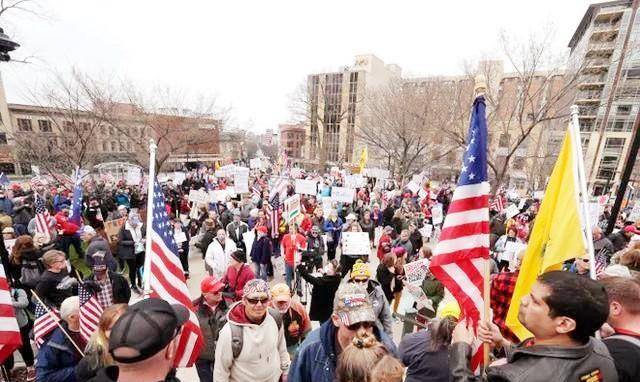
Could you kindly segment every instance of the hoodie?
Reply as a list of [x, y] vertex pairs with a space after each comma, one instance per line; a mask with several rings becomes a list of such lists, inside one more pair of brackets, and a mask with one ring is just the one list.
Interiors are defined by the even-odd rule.
[[[215, 354], [214, 375], [214, 380], [218, 382], [233, 381], [278, 382], [282, 374], [288, 373], [290, 361], [283, 329], [279, 329], [275, 319], [268, 313], [260, 324], [253, 323], [247, 318], [243, 302], [237, 302], [231, 306], [227, 315], [227, 322], [219, 333]], [[237, 358], [233, 359], [232, 344], [232, 335], [230, 325], [237, 325], [243, 327], [243, 343], [242, 350]]]

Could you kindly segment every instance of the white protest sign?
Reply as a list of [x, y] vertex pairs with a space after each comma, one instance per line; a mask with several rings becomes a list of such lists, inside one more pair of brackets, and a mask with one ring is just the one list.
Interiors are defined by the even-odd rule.
[[252, 246], [255, 240], [255, 234], [253, 230], [246, 232], [242, 234], [244, 244], [245, 244], [247, 256], [248, 255], [252, 254], [251, 253]]
[[433, 226], [429, 224], [426, 224], [418, 231], [422, 234], [423, 238], [430, 238], [433, 232]]
[[141, 181], [141, 173], [140, 168], [134, 167], [130, 167], [127, 172], [126, 179], [126, 184], [129, 185], [139, 185]]
[[284, 201], [284, 217], [288, 224], [290, 222], [300, 214], [300, 194], [295, 194], [289, 198]]
[[218, 178], [223, 178], [227, 176], [227, 172], [223, 170], [215, 170], [214, 175]]
[[168, 179], [168, 175], [165, 173], [161, 173], [157, 175], [158, 182], [162, 183], [166, 183]]
[[359, 188], [364, 187], [366, 182], [363, 176], [359, 174], [354, 174], [356, 175], [347, 175], [345, 178], [345, 182], [344, 184], [346, 188]]
[[382, 227], [378, 226], [380, 227], [375, 227], [374, 234], [374, 242], [377, 246], [379, 242], [383, 232], [383, 227]]
[[183, 243], [183, 242], [187, 241], [187, 238], [185, 232], [181, 231], [180, 232], [174, 233], [174, 238], [176, 243], [179, 244]]
[[331, 197], [329, 196], [324, 196], [321, 198], [322, 202], [323, 216], [326, 218], [328, 218], [331, 211], [332, 211], [333, 207], [333, 201]]
[[544, 191], [535, 191], [533, 194], [534, 199], [538, 200], [542, 200], [544, 196]]
[[435, 313], [435, 309], [433, 307], [433, 302], [427, 297], [420, 285], [405, 284], [406, 289], [417, 304], [418, 309], [425, 308]]
[[380, 179], [387, 179], [391, 176], [389, 170], [380, 169], [376, 168], [365, 168], [362, 172], [364, 176]]
[[627, 221], [630, 221], [635, 222], [639, 220], [640, 220], [640, 200], [637, 200], [635, 204], [627, 219]]
[[431, 211], [432, 217], [432, 221], [434, 225], [442, 224], [443, 220], [443, 212], [442, 205], [441, 203], [437, 203], [432, 207]]
[[518, 206], [518, 210], [522, 210], [524, 207], [526, 203], [526, 199], [522, 198], [519, 202]]
[[209, 199], [211, 203], [225, 202], [226, 201], [226, 197], [228, 194], [226, 190], [212, 190], [210, 191], [209, 192]]
[[599, 218], [603, 210], [603, 206], [596, 202], [592, 202], [588, 204], [588, 213], [589, 223], [591, 227], [595, 227], [598, 223], [599, 222]]
[[31, 170], [34, 175], [39, 176], [40, 174], [40, 170], [38, 166], [31, 165]]
[[186, 175], [184, 172], [180, 172], [176, 171], [173, 176], [174, 184], [176, 184], [181, 185], [184, 180], [186, 179]]
[[190, 190], [188, 197], [188, 200], [191, 202], [205, 204], [209, 202], [210, 198], [207, 192], [203, 190]]
[[412, 181], [409, 182], [405, 187], [410, 190], [414, 194], [418, 192], [420, 188], [420, 185], [412, 180]]
[[235, 192], [240, 193], [240, 194], [249, 192], [248, 181], [249, 183], [249, 169], [244, 167], [237, 167], [234, 178], [234, 186]]
[[427, 259], [421, 259], [404, 265], [405, 275], [405, 283], [408, 284], [418, 285], [421, 284], [428, 272], [430, 261]]
[[336, 202], [351, 203], [355, 200], [355, 189], [352, 189], [344, 187], [331, 187], [331, 196], [332, 200], [336, 201]]
[[253, 169], [260, 169], [262, 165], [261, 160], [260, 158], [252, 158], [254, 159], [250, 159], [250, 168]]
[[510, 204], [505, 211], [506, 215], [506, 218], [509, 219], [519, 214], [520, 212], [519, 207], [514, 204]]
[[227, 195], [228, 195], [233, 198], [237, 196], [237, 191], [236, 193], [235, 187], [227, 187], [226, 189]]
[[14, 247], [16, 240], [17, 239], [6, 239], [4, 240], [5, 248], [6, 248], [8, 253], [11, 254], [12, 252], [12, 248]]
[[297, 179], [295, 181], [295, 191], [297, 194], [316, 195], [317, 193], [317, 183], [319, 183], [315, 180], [311, 180]]
[[347, 255], [366, 255], [370, 254], [370, 246], [369, 237], [367, 232], [342, 232], [342, 254]]

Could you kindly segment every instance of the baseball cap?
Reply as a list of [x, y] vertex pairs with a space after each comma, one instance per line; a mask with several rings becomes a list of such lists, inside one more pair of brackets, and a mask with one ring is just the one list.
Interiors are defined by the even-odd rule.
[[200, 288], [202, 293], [216, 293], [225, 288], [225, 284], [223, 283], [214, 276], [207, 276], [201, 281]]
[[290, 289], [287, 285], [283, 283], [281, 283], [274, 285], [271, 289], [271, 295], [273, 300], [277, 302], [282, 301], [290, 301], [291, 299], [291, 294]]
[[177, 335], [181, 326], [188, 320], [189, 314], [184, 306], [177, 304], [172, 305], [165, 301], [157, 298], [148, 298], [131, 305], [128, 309], [117, 321], [112, 329], [109, 341], [109, 352], [116, 361], [122, 363], [134, 363], [142, 361], [151, 357], [167, 346]]
[[361, 322], [375, 322], [376, 318], [373, 309], [373, 307], [366, 290], [363, 286], [351, 283], [340, 284], [334, 299], [334, 313], [339, 317], [343, 324], [349, 326]]
[[635, 226], [631, 225], [628, 225], [624, 227], [624, 232], [630, 232], [635, 234], [639, 234], [640, 236], [640, 230], [638, 230]]

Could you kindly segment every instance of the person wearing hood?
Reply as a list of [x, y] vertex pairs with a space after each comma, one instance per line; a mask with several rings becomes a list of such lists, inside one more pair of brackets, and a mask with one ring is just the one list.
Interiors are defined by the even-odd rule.
[[59, 236], [61, 236], [60, 241], [60, 249], [69, 257], [69, 249], [72, 244], [79, 258], [84, 258], [84, 252], [82, 249], [80, 240], [77, 234], [80, 228], [78, 225], [73, 223], [70, 219], [70, 208], [68, 204], [64, 204], [60, 206], [60, 211], [55, 215], [56, 227]]
[[219, 229], [216, 234], [216, 236], [211, 242], [207, 248], [204, 260], [205, 260], [205, 267], [209, 274], [221, 278], [225, 273], [228, 267], [230, 258], [232, 253], [237, 250], [237, 248], [234, 241], [228, 238], [224, 229]]
[[386, 333], [390, 336], [392, 335], [392, 318], [390, 308], [380, 284], [375, 280], [371, 279], [371, 272], [368, 264], [358, 260], [353, 266], [349, 276], [348, 283], [363, 285], [366, 289], [374, 311], [378, 328]]
[[272, 240], [268, 236], [268, 230], [266, 226], [260, 226], [256, 228], [256, 239], [251, 248], [250, 258], [253, 264], [254, 272], [257, 277], [267, 281], [268, 277], [267, 272], [268, 266], [271, 262], [271, 258], [273, 254]]
[[267, 382], [275, 382], [286, 379], [290, 364], [290, 358], [287, 350], [281, 314], [268, 308], [271, 296], [268, 284], [264, 280], [255, 279], [248, 282], [244, 287], [242, 300], [232, 305], [227, 315], [227, 322], [220, 332], [216, 346], [214, 372], [214, 380], [218, 382], [262, 381]]
[[298, 353], [291, 366], [287, 382], [332, 382], [336, 380], [336, 369], [338, 357], [347, 346], [352, 343], [353, 339], [374, 336], [392, 354], [396, 354], [396, 347], [390, 336], [380, 330], [376, 324], [376, 317], [370, 296], [364, 285], [356, 283], [341, 284], [336, 294], [333, 303], [333, 311], [331, 315], [331, 319], [322, 324], [319, 328], [310, 332], [298, 349]]
[[105, 238], [98, 234], [94, 228], [104, 229], [104, 225], [101, 221], [97, 221], [95, 228], [89, 225], [84, 226], [80, 234], [81, 240], [88, 244], [86, 251], [86, 255], [85, 260], [90, 269], [93, 265], [93, 255], [101, 251], [104, 255], [103, 259], [109, 270], [115, 272], [117, 268], [117, 263], [112, 254], [110, 245]]

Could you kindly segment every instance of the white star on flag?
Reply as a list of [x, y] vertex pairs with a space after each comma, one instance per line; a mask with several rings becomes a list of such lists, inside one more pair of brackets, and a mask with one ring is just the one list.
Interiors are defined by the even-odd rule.
[[468, 157], [468, 161], [471, 163], [473, 163], [475, 160], [476, 159], [475, 156], [472, 155]]

